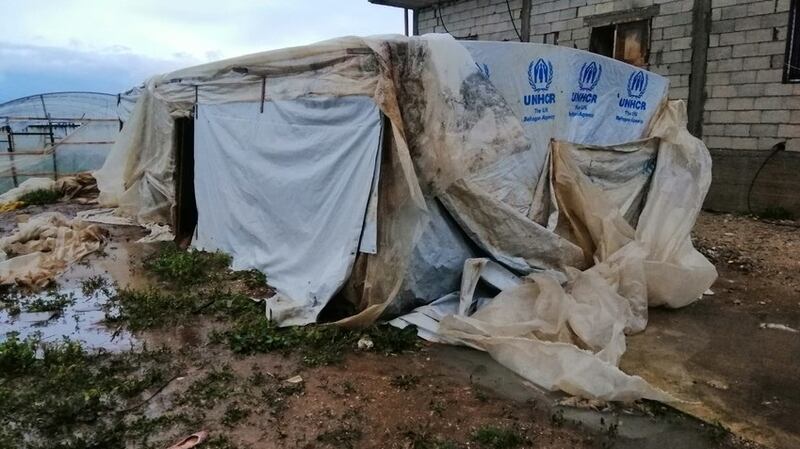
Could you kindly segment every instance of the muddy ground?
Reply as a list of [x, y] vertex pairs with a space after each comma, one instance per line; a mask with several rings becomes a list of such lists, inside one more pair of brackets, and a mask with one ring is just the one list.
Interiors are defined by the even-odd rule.
[[[145, 233], [136, 227], [108, 226], [113, 238], [102, 253], [89, 256], [58, 279], [57, 291], [71, 293], [76, 299], [56, 313], [26, 312], [31, 296], [5, 297], [0, 326], [20, 333], [12, 345], [7, 337], [0, 354], [0, 447], [166, 447], [178, 437], [203, 429], [213, 437], [204, 447], [231, 448], [671, 448], [737, 448], [761, 446], [726, 432], [726, 428], [772, 447], [792, 447], [799, 430], [792, 419], [798, 415], [798, 333], [758, 327], [764, 321], [800, 328], [800, 276], [796, 267], [800, 248], [795, 228], [761, 223], [748, 218], [702, 214], [696, 228], [697, 242], [713, 259], [721, 274], [712, 295], [681, 311], [651, 310], [651, 324], [643, 334], [632, 337], [622, 367], [691, 402], [681, 408], [704, 419], [705, 423], [657, 403], [591, 404], [538, 390], [476, 351], [426, 343], [385, 327], [359, 331], [332, 331], [317, 327], [289, 333], [272, 329], [264, 332], [263, 309], [245, 298], [269, 294], [256, 277], [217, 273], [220, 261], [212, 257], [182, 258], [163, 245], [133, 243]], [[20, 214], [38, 213], [42, 207], [0, 214], [0, 232], [10, 232]], [[43, 356], [25, 353], [24, 337], [55, 348]], [[84, 343], [80, 351], [64, 349], [60, 334]], [[55, 208], [70, 215], [87, 206], [59, 204]], [[15, 301], [20, 310], [12, 316], [8, 305]]]
[[800, 448], [800, 333], [764, 326], [777, 325], [800, 330], [800, 229], [797, 222], [770, 222], [749, 217], [724, 214], [701, 213], [694, 230], [695, 245], [717, 266], [719, 277], [712, 287], [713, 295], [706, 295], [698, 302], [679, 310], [651, 309], [647, 331], [630, 338], [620, 367], [636, 374], [694, 404], [678, 404], [679, 408], [709, 421], [718, 421], [740, 434], [775, 448]]

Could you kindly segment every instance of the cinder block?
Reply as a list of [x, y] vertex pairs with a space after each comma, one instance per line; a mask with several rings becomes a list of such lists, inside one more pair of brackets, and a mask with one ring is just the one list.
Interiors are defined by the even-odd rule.
[[746, 37], [745, 32], [739, 31], [741, 32], [737, 32], [725, 33], [720, 34], [720, 45], [737, 45], [742, 44], [746, 42]]
[[785, 26], [788, 24], [788, 14], [785, 12], [781, 12], [760, 16], [758, 17], [760, 21], [760, 26], [764, 28], [776, 27]]
[[778, 130], [778, 125], [772, 124], [753, 124], [750, 128], [750, 135], [754, 137], [776, 137]]
[[709, 48], [707, 52], [708, 60], [716, 60], [721, 59], [730, 58], [732, 54], [732, 46], [720, 46], [713, 48]]
[[737, 91], [735, 86], [727, 85], [723, 85], [719, 86], [712, 86], [710, 98], [726, 98], [733, 97], [737, 96]]
[[775, 2], [772, 0], [757, 2], [748, 4], [747, 13], [749, 15], [758, 15], [769, 14], [775, 12]]
[[708, 122], [713, 123], [724, 124], [731, 123], [735, 118], [735, 111], [712, 111], [709, 117]]
[[746, 17], [734, 19], [734, 30], [739, 31], [754, 30], [760, 28], [762, 20], [761, 17], [755, 16], [750, 17]]
[[757, 30], [751, 30], [745, 32], [747, 42], [768, 42], [772, 40], [773, 36], [773, 29], [759, 29]]
[[746, 124], [730, 124], [725, 126], [725, 135], [733, 137], [748, 137], [750, 134], [750, 125]]
[[761, 70], [757, 71], [757, 76], [756, 80], [760, 83], [774, 83], [781, 82], [782, 78], [782, 70], [775, 69], [771, 70]]
[[756, 72], [750, 71], [744, 71], [742, 72], [731, 72], [730, 79], [730, 84], [743, 84], [752, 83], [756, 81]]
[[732, 123], [741, 123], [745, 124], [760, 123], [761, 111], [755, 110], [748, 110], [746, 111], [736, 111], [734, 119]]
[[[728, 20], [714, 19], [711, 25], [710, 31], [712, 34], [727, 33], [736, 31], [735, 28], [735, 19]], [[715, 11], [720, 11], [719, 9]]]
[[761, 112], [761, 119], [762, 123], [786, 123], [790, 119], [790, 115], [788, 111], [776, 110], [765, 110]]
[[682, 37], [684, 38], [672, 39], [671, 42], [671, 48], [674, 50], [687, 49], [691, 48], [692, 42], [692, 37]]
[[728, 19], [733, 19], [748, 16], [748, 5], [737, 5], [735, 6], [729, 6], [721, 8], [721, 19], [725, 20]]
[[746, 137], [730, 137], [730, 143], [729, 148], [734, 149], [756, 149], [758, 144], [756, 138]]
[[722, 110], [726, 110], [728, 105], [728, 99], [724, 98], [708, 98], [705, 103], [705, 109], [709, 111]]
[[748, 110], [754, 108], [754, 98], [731, 98], [728, 102], [728, 110], [734, 111], [739, 110]]
[[783, 137], [800, 138], [800, 125], [790, 124], [779, 124], [778, 127], [777, 135]]
[[761, 55], [784, 54], [786, 45], [785, 42], [780, 42], [776, 41], [774, 42], [765, 42], [759, 43], [759, 51]]
[[768, 56], [759, 56], [753, 57], [744, 58], [743, 63], [743, 70], [754, 70], [770, 68], [771, 58]]
[[791, 84], [766, 84], [764, 90], [764, 94], [768, 96], [788, 96], [795, 95], [796, 86]]

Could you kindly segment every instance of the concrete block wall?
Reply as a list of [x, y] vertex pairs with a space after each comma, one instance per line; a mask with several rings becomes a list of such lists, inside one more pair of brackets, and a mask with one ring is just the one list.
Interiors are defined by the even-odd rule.
[[444, 33], [446, 28], [449, 33], [459, 38], [474, 37], [479, 40], [506, 41], [519, 41], [509, 16], [508, 11], [510, 5], [517, 29], [520, 30], [520, 20], [521, 0], [510, 0], [507, 6], [506, 0], [466, 0], [440, 4], [438, 7], [427, 8], [419, 11], [419, 33]]
[[[688, 95], [689, 77], [692, 53], [691, 44], [691, 28], [693, 0], [533, 0], [530, 24], [530, 42], [550, 43], [588, 50], [591, 28], [585, 24], [586, 18], [599, 14], [625, 12], [631, 9], [659, 5], [659, 14], [653, 17], [651, 23], [650, 48], [647, 69], [670, 78], [671, 88], [670, 97], [674, 99], [686, 99]], [[442, 22], [453, 36], [463, 37], [472, 36], [480, 40], [518, 40], [510, 19], [505, 0], [466, 0], [442, 4], [438, 7], [422, 9], [419, 13], [419, 33], [445, 32]], [[509, 1], [517, 28], [521, 26], [520, 14], [521, 0]]]
[[712, 0], [711, 25], [707, 66], [706, 97], [704, 116], [703, 137], [708, 147], [714, 149], [751, 150], [767, 150], [780, 142], [786, 142], [786, 150], [800, 152], [800, 84], [782, 84], [782, 78], [785, 55], [789, 5], [789, 0], [752, 1], [748, 0]]

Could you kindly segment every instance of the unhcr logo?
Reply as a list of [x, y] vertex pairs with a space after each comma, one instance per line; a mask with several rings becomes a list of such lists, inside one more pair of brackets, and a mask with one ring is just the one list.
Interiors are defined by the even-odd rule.
[[648, 75], [643, 71], [637, 71], [630, 75], [627, 85], [628, 98], [621, 98], [619, 102], [619, 106], [628, 109], [643, 111], [647, 108], [646, 102], [640, 99], [645, 94], [648, 83]]
[[[541, 58], [536, 61], [530, 63], [528, 70], [528, 79], [529, 83], [535, 92], [539, 92], [546, 91], [550, 86], [552, 82], [554, 73], [552, 63]], [[537, 105], [547, 105], [555, 103], [555, 93], [535, 93], [523, 96], [523, 102], [526, 106]]]
[[551, 62], [540, 58], [535, 63], [531, 62], [528, 69], [528, 79], [530, 84], [534, 91], [543, 91], [549, 88], [553, 79], [553, 67]]
[[629, 78], [627, 86], [628, 96], [635, 98], [641, 98], [646, 91], [648, 83], [648, 77], [646, 73], [640, 70], [632, 74]]
[[602, 66], [593, 61], [589, 63], [584, 63], [580, 69], [579, 78], [579, 89], [583, 91], [592, 91], [598, 83], [602, 72]]
[[484, 77], [488, 79], [490, 76], [490, 71], [488, 65], [484, 63], [485, 64], [480, 64], [476, 62], [475, 64], [478, 70], [483, 76]]

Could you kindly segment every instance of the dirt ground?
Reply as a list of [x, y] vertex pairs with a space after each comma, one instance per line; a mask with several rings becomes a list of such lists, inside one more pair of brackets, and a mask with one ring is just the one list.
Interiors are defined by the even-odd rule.
[[[103, 304], [80, 300], [66, 312], [33, 324], [51, 340], [57, 340], [58, 332], [125, 356], [130, 351], [167, 351], [171, 360], [162, 367], [165, 376], [157, 377], [132, 401], [127, 419], [156, 419], [126, 447], [165, 447], [183, 435], [204, 429], [213, 437], [207, 448], [517, 448], [754, 448], [760, 446], [726, 433], [725, 428], [773, 448], [798, 447], [800, 334], [758, 326], [768, 322], [800, 329], [800, 276], [797, 269], [800, 244], [797, 228], [763, 223], [747, 218], [703, 213], [696, 227], [697, 245], [714, 261], [720, 273], [713, 294], [682, 310], [651, 310], [649, 329], [631, 339], [622, 366], [687, 401], [678, 407], [707, 421], [701, 422], [656, 404], [598, 405], [575, 404], [562, 396], [539, 391], [476, 351], [422, 343], [417, 349], [387, 352], [378, 349], [358, 350], [351, 341], [340, 361], [309, 365], [302, 354], [291, 351], [236, 353], [214, 335], [230, 323], [198, 313], [133, 332], [123, 326], [98, 326]], [[60, 289], [80, 294], [82, 282], [97, 276], [104, 276], [121, 288], [148, 290], [154, 296], [164, 288], [142, 267], [142, 261], [158, 250], [157, 246], [132, 243], [144, 233], [135, 227], [109, 226], [112, 238], [102, 254], [93, 254], [59, 278]], [[45, 207], [0, 214], [0, 232], [9, 233], [21, 214], [37, 213]], [[0, 311], [0, 325], [8, 330], [29, 330], [24, 312], [17, 319]], [[70, 215], [87, 206], [60, 204], [55, 209]]]

